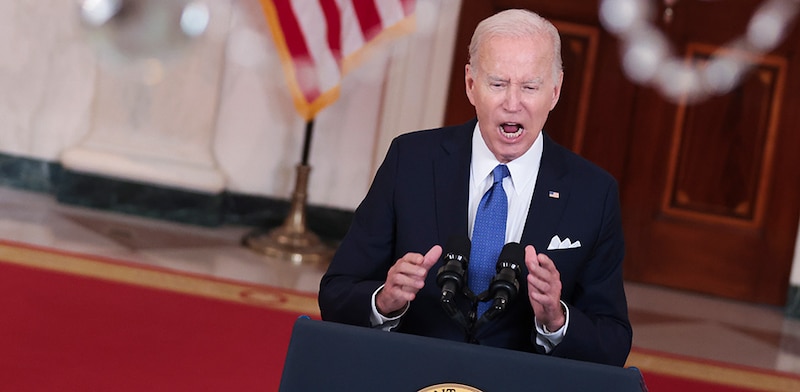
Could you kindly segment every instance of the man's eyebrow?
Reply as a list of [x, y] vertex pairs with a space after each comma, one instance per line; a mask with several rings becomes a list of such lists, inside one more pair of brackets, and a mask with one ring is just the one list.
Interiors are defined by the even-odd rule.
[[524, 81], [523, 84], [530, 84], [539, 85], [543, 83], [543, 79], [544, 78], [540, 77], [533, 78], [535, 79]]
[[507, 82], [509, 81], [508, 78], [505, 78], [493, 75], [487, 75], [487, 79], [491, 81], [503, 82]]
[[[543, 84], [543, 77], [535, 77], [535, 78], [523, 81], [519, 84], [526, 85], [539, 85]], [[510, 79], [494, 75], [487, 75], [486, 78], [491, 82], [499, 82], [510, 83]]]

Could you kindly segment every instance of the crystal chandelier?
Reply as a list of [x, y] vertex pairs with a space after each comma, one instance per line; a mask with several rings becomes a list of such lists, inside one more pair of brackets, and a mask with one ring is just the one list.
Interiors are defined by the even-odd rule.
[[[668, 100], [678, 103], [695, 103], [716, 95], [723, 95], [734, 89], [759, 57], [775, 49], [783, 40], [800, 7], [797, 0], [771, 0], [763, 2], [752, 16], [745, 33], [721, 47], [706, 61], [692, 61], [676, 56], [670, 41], [655, 24], [656, 6], [652, 0], [601, 0], [599, 12], [600, 20], [605, 29], [621, 41], [621, 61], [626, 76], [635, 83], [654, 87]], [[679, 0], [664, 0], [665, 9], [662, 18], [665, 23], [670, 23], [674, 15], [673, 7]]]

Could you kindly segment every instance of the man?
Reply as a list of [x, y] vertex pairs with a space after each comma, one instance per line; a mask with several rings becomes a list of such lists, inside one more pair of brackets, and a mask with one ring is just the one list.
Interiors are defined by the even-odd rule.
[[[467, 124], [400, 135], [393, 141], [367, 195], [355, 212], [354, 220], [322, 280], [318, 297], [322, 318], [326, 320], [601, 363], [623, 366], [630, 349], [632, 336], [622, 278], [624, 247], [617, 184], [609, 174], [552, 141], [542, 130], [548, 115], [559, 99], [563, 76], [558, 32], [550, 22], [527, 10], [506, 10], [482, 21], [474, 32], [465, 69], [466, 93], [478, 116]], [[505, 242], [518, 242], [525, 246], [518, 294], [501, 315], [468, 332], [443, 309], [436, 273], [442, 265], [442, 245], [454, 236], [471, 236], [473, 257], [477, 251], [475, 219], [483, 207], [481, 197], [493, 184], [492, 171], [502, 165], [510, 175], [500, 180], [507, 199]], [[460, 314], [476, 311], [461, 304]], [[469, 272], [476, 268], [470, 259]]]

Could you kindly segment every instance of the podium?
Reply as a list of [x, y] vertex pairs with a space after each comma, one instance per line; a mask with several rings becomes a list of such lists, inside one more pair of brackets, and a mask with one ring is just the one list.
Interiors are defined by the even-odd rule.
[[647, 391], [640, 372], [634, 368], [623, 368], [484, 346], [372, 329], [304, 318], [300, 318], [295, 322], [280, 384], [280, 392], [328, 391], [467, 392], [522, 391], [595, 391], [636, 392]]

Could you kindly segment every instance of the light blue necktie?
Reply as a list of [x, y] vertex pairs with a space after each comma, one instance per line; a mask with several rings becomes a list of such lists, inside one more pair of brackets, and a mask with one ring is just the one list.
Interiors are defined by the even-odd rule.
[[[508, 204], [507, 197], [502, 184], [505, 177], [510, 175], [506, 165], [500, 164], [494, 168], [492, 172], [494, 182], [492, 186], [483, 196], [479, 204], [474, 224], [468, 273], [469, 285], [472, 291], [477, 295], [487, 290], [495, 272], [497, 259], [505, 243], [505, 238]], [[491, 302], [480, 302], [478, 308], [478, 318], [490, 307]]]

